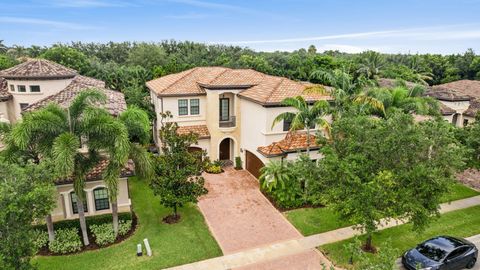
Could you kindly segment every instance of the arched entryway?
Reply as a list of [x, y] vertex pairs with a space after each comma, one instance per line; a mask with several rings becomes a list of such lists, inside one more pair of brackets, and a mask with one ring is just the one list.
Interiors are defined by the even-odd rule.
[[228, 160], [233, 161], [234, 147], [234, 141], [230, 138], [226, 138], [222, 140], [219, 145], [219, 160], [223, 160], [227, 161]]
[[257, 178], [261, 177], [260, 176], [260, 169], [264, 167], [265, 166], [263, 162], [254, 154], [247, 150], [246, 151], [246, 162], [245, 160], [246, 167], [245, 165], [246, 170], [250, 172], [251, 174]]

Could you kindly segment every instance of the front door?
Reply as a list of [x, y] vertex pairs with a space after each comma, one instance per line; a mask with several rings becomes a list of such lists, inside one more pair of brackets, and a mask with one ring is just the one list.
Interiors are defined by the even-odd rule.
[[220, 121], [228, 121], [230, 117], [229, 112], [229, 98], [220, 98], [220, 104], [219, 113]]
[[220, 144], [220, 148], [219, 159], [222, 160], [230, 160], [230, 140], [229, 138], [225, 138]]

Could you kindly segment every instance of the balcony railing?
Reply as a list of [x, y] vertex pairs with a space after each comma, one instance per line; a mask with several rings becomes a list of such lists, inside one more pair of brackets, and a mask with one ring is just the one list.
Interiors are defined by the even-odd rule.
[[224, 128], [235, 127], [236, 125], [236, 116], [231, 116], [227, 119], [229, 120], [220, 120], [219, 122], [219, 126], [220, 128]]

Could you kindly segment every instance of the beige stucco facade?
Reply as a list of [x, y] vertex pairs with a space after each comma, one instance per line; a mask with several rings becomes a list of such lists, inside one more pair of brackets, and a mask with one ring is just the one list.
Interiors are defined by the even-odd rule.
[[[74, 192], [73, 184], [57, 185], [56, 188], [56, 206], [52, 213], [52, 219], [56, 221], [68, 219], [74, 219], [78, 218], [78, 214], [74, 213], [71, 198], [71, 193]], [[84, 215], [89, 216], [111, 213], [111, 204], [110, 201], [108, 209], [96, 210], [95, 198], [94, 191], [102, 188], [106, 188], [105, 184], [102, 180], [96, 181], [86, 182], [84, 190], [86, 195], [87, 207], [88, 211]], [[118, 203], [118, 212], [129, 212], [131, 209], [131, 202], [128, 189], [128, 178], [120, 178], [118, 185], [118, 195], [117, 199]]]
[[[294, 112], [295, 108], [289, 107], [277, 106], [267, 107], [244, 98], [238, 96], [241, 90], [223, 89], [205, 89], [205, 94], [203, 95], [158, 97], [153, 90], [151, 93], [151, 98], [154, 105], [157, 116], [168, 111], [172, 113], [172, 118], [168, 121], [177, 122], [179, 126], [206, 125], [210, 134], [210, 138], [206, 139], [201, 139], [196, 146], [201, 148], [207, 151], [207, 155], [213, 160], [220, 159], [220, 145], [223, 140], [230, 139], [230, 160], [234, 160], [237, 156], [241, 157], [244, 167], [246, 158], [246, 150], [258, 157], [264, 164], [273, 159], [279, 159], [282, 157], [274, 157], [268, 158], [264, 156], [257, 151], [257, 147], [269, 145], [274, 142], [277, 142], [285, 138], [287, 131], [283, 131], [283, 123], [281, 122], [272, 127], [273, 119], [282, 112]], [[179, 115], [179, 111], [178, 104], [180, 99], [200, 99], [200, 109], [198, 115]], [[220, 116], [220, 98], [229, 98], [229, 115], [234, 117], [234, 126], [226, 127], [221, 125]], [[291, 160], [296, 159], [299, 153], [289, 153], [285, 158]], [[312, 151], [311, 157], [315, 159], [320, 157], [318, 151]], [[161, 121], [159, 116], [156, 125], [158, 130], [161, 126]]]
[[455, 112], [454, 114], [444, 115], [443, 118], [448, 122], [458, 127], [462, 127], [467, 123], [471, 123], [475, 121], [475, 118], [464, 115], [465, 111], [470, 107], [470, 101], [449, 101], [439, 100], [441, 103], [454, 110]]
[[[59, 79], [37, 80], [18, 80], [7, 79], [8, 89], [12, 96], [12, 98], [6, 102], [0, 102], [0, 113], [4, 113], [6, 117], [11, 123], [18, 121], [21, 117], [21, 104], [28, 105], [35, 103], [47, 97], [55, 94], [66, 88], [72, 81], [71, 77], [70, 79]], [[31, 86], [37, 86], [40, 88], [40, 92], [31, 92]], [[19, 86], [25, 87], [25, 92], [19, 92]], [[2, 103], [6, 103], [3, 107]]]

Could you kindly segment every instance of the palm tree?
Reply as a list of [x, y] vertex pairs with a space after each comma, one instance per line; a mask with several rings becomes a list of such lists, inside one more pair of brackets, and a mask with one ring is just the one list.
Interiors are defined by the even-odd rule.
[[380, 72], [383, 67], [385, 60], [383, 56], [379, 53], [374, 51], [366, 51], [360, 55], [360, 60], [358, 72], [366, 76], [366, 78], [371, 79], [375, 79], [379, 76]]
[[3, 45], [4, 40], [0, 40], [0, 53], [4, 54], [5, 53], [7, 52], [8, 48], [4, 43]]
[[[104, 174], [104, 178], [110, 193], [114, 194], [112, 202], [112, 209], [117, 206], [116, 195], [118, 177], [128, 158], [130, 147], [128, 130], [123, 123], [109, 114], [106, 110], [99, 108], [97, 104], [106, 102], [106, 96], [101, 92], [94, 90], [88, 90], [81, 93], [75, 98], [67, 109], [63, 109], [57, 105], [51, 104], [42, 109], [26, 114], [21, 122], [14, 126], [11, 133], [15, 145], [20, 149], [28, 149], [30, 142], [38, 142], [38, 148], [41, 154], [52, 158], [60, 175], [64, 177], [72, 177], [74, 184], [74, 190], [76, 194], [80, 226], [82, 233], [84, 245], [89, 245], [83, 204], [85, 197], [84, 190], [86, 175], [100, 160], [105, 159], [109, 162]], [[88, 154], [79, 150], [82, 144], [87, 146]]]
[[[366, 79], [363, 77], [359, 77], [355, 78], [344, 70], [336, 69], [332, 71], [318, 70], [311, 73], [310, 78], [317, 80], [332, 87], [330, 91], [321, 86], [316, 85], [305, 88], [305, 94], [330, 94], [334, 100], [334, 109], [333, 114], [334, 118], [343, 113], [355, 99], [357, 96], [365, 86], [373, 85], [374, 81]], [[362, 101], [372, 107], [376, 108], [380, 111], [384, 111], [383, 105], [372, 97], [368, 98], [364, 98]]]
[[292, 131], [297, 130], [306, 129], [307, 135], [307, 155], [309, 155], [310, 149], [310, 130], [313, 126], [318, 125], [323, 127], [329, 132], [330, 127], [327, 121], [321, 117], [325, 116], [329, 110], [329, 105], [327, 101], [322, 100], [314, 102], [313, 106], [309, 106], [308, 102], [301, 96], [298, 96], [293, 98], [286, 98], [282, 101], [282, 105], [289, 106], [295, 108], [298, 112], [285, 112], [278, 115], [274, 120], [272, 124], [272, 130], [275, 125], [281, 121], [291, 121], [290, 130]]
[[[382, 116], [386, 117], [396, 110], [400, 110], [406, 113], [414, 113], [424, 115], [437, 115], [439, 111], [439, 105], [437, 101], [430, 97], [423, 96], [424, 92], [424, 88], [420, 86], [416, 86], [410, 89], [403, 87], [396, 87], [392, 89], [380, 88], [375, 88], [367, 90], [360, 94], [355, 98], [355, 102], [365, 104], [364, 100], [370, 99], [375, 100], [381, 103], [384, 109], [382, 112]], [[370, 111], [374, 113], [378, 111], [378, 109], [370, 107]]]
[[287, 182], [289, 182], [291, 177], [287, 166], [285, 166], [283, 160], [271, 160], [260, 170], [261, 172], [260, 181], [263, 188], [269, 190], [267, 191], [271, 191], [274, 189], [280, 184], [282, 190], [285, 188]]

